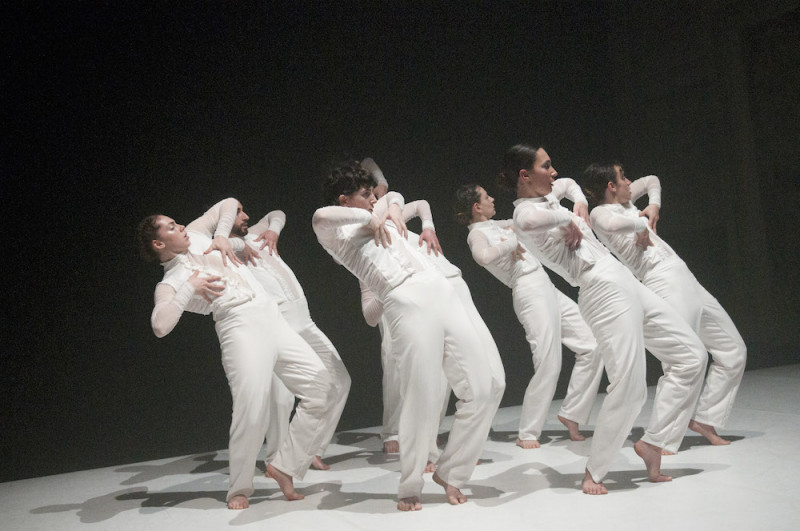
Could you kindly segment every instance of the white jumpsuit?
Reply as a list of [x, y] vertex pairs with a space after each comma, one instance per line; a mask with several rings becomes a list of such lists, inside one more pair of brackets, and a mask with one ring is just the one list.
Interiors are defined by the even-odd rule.
[[[270, 389], [273, 373], [300, 399], [295, 419], [284, 442], [272, 463], [278, 469], [301, 480], [322, 440], [324, 423], [331, 410], [333, 388], [328, 372], [306, 343], [291, 329], [281, 315], [276, 305], [244, 267], [223, 266], [220, 254], [198, 255], [186, 252], [163, 264], [165, 272], [164, 279], [157, 285], [151, 322], [157, 337], [163, 337], [173, 329], [184, 311], [213, 316], [221, 350], [222, 363], [231, 389], [232, 407], [229, 447], [230, 484], [227, 499], [240, 495], [250, 496], [253, 492], [253, 478], [256, 459], [262, 445], [269, 420]], [[196, 293], [188, 280], [195, 271], [202, 276], [221, 276], [226, 288], [211, 304]], [[201, 240], [202, 236], [198, 234], [191, 238]]]
[[[633, 203], [647, 192], [651, 204], [660, 204], [660, 184], [656, 176], [646, 176], [631, 183], [632, 200], [625, 204], [603, 204], [593, 209], [591, 215], [592, 225], [599, 238], [634, 274], [642, 283], [669, 303], [689, 324], [698, 335], [711, 357], [707, 378], [693, 418], [699, 422], [717, 427], [724, 426], [729, 415], [744, 372], [746, 357], [746, 346], [734, 323], [716, 299], [703, 288], [674, 250], [650, 229], [647, 223]], [[635, 245], [636, 233], [648, 230], [653, 245], [645, 250]], [[677, 452], [682, 437], [677, 436], [664, 447], [670, 451]]]
[[[468, 480], [479, 456], [504, 389], [504, 374], [498, 372], [482, 350], [480, 336], [475, 330], [453, 287], [440, 273], [420, 266], [418, 258], [400, 241], [402, 237], [391, 227], [392, 244], [387, 247], [376, 246], [370, 226], [374, 215], [363, 209], [331, 206], [318, 209], [313, 218], [313, 227], [321, 244], [332, 257], [346, 268], [374, 293], [382, 304], [392, 342], [391, 355], [398, 369], [401, 385], [401, 405], [399, 433], [401, 475], [398, 495], [401, 499], [420, 495], [431, 440], [435, 437], [439, 422], [440, 386], [442, 368], [458, 400], [450, 438], [437, 463], [437, 475], [445, 482], [460, 489]], [[391, 191], [389, 201], [402, 205], [402, 196]]]
[[[513, 229], [513, 220], [488, 220], [469, 224], [468, 243], [475, 261], [512, 289], [513, 305], [516, 314], [525, 331], [533, 358], [534, 374], [527, 387], [523, 401], [518, 436], [520, 440], [538, 440], [554, 394], [561, 368], [562, 342], [577, 354], [567, 393], [558, 415], [581, 424], [587, 423], [596, 395], [603, 369], [601, 356], [595, 352], [597, 344], [588, 326], [580, 315], [577, 304], [564, 294], [557, 290], [537, 259], [518, 241]], [[520, 244], [526, 252], [517, 260], [512, 254]]]
[[[679, 433], [684, 432], [699, 392], [706, 361], [703, 345], [691, 329], [671, 307], [645, 287], [603, 247], [583, 220], [559, 204], [560, 197], [550, 194], [544, 197], [515, 200], [514, 225], [518, 237], [539, 260], [579, 289], [578, 305], [597, 342], [610, 383], [597, 420], [587, 469], [595, 482], [601, 482], [622, 445], [647, 397], [646, 384], [645, 346], [667, 367], [655, 397], [652, 415], [642, 440], [661, 449]], [[583, 233], [583, 240], [576, 250], [568, 250], [561, 227], [574, 222]]]

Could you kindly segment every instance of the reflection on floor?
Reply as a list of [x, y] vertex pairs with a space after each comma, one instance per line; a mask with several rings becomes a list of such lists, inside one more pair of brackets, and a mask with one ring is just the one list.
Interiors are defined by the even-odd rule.
[[728, 426], [720, 432], [734, 443], [724, 447], [712, 447], [698, 435], [689, 431], [677, 455], [663, 458], [662, 470], [675, 478], [671, 483], [649, 484], [641, 460], [635, 456], [632, 445], [641, 435], [652, 401], [648, 401], [606, 481], [610, 491], [608, 496], [587, 496], [579, 490], [590, 442], [570, 442], [555, 416], [559, 403], [553, 404], [540, 449], [526, 451], [514, 446], [519, 407], [502, 408], [498, 413], [479, 465], [465, 490], [470, 502], [456, 507], [447, 505], [443, 491], [428, 478], [422, 495], [423, 511], [411, 514], [395, 511], [399, 464], [397, 457], [382, 454], [377, 428], [340, 433], [328, 451], [329, 472], [310, 470], [298, 487], [306, 500], [286, 502], [272, 479], [256, 477], [256, 492], [247, 511], [229, 511], [223, 506], [227, 482], [227, 452], [221, 451], [0, 484], [1, 527], [6, 530], [62, 530], [83, 529], [138, 530], [216, 530], [227, 527], [254, 529], [363, 529], [378, 530], [457, 529], [461, 530], [582, 528], [624, 530], [659, 529], [800, 530], [800, 489], [795, 488], [800, 474], [800, 364], [747, 372]]

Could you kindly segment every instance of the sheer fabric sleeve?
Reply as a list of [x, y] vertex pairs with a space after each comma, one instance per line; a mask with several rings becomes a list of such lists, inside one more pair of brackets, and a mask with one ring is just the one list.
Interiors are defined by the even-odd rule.
[[506, 255], [512, 253], [516, 248], [518, 244], [516, 236], [513, 231], [508, 231], [509, 237], [505, 240], [496, 245], [492, 246], [485, 234], [478, 230], [472, 230], [468, 236], [468, 242], [474, 261], [484, 267]]
[[365, 320], [369, 326], [374, 327], [379, 323], [383, 313], [383, 305], [375, 296], [374, 292], [369, 289], [366, 285], [360, 282], [362, 311]]
[[373, 210], [373, 214], [380, 219], [384, 216], [390, 204], [397, 204], [402, 211], [405, 206], [405, 201], [402, 195], [397, 192], [390, 191], [375, 203]]
[[249, 233], [259, 235], [268, 230], [275, 231], [278, 235], [284, 227], [286, 222], [286, 214], [280, 210], [275, 210], [270, 212], [255, 224], [249, 228]]
[[645, 194], [647, 194], [649, 203], [650, 204], [661, 206], [661, 187], [659, 178], [654, 175], [650, 175], [637, 179], [631, 183], [631, 202], [634, 203]]
[[535, 208], [528, 208], [516, 215], [514, 219], [516, 225], [522, 230], [530, 232], [543, 232], [558, 227], [568, 225], [573, 220], [571, 215], [565, 208], [560, 208], [556, 210]]
[[227, 198], [217, 203], [208, 210], [200, 217], [192, 222], [187, 226], [187, 230], [199, 233], [204, 235], [211, 239], [217, 236], [222, 236], [227, 238], [230, 234], [237, 214], [239, 202], [234, 198]]
[[154, 307], [151, 317], [151, 325], [155, 335], [160, 338], [165, 336], [173, 330], [194, 294], [194, 288], [187, 280], [177, 291], [171, 286], [160, 282], [156, 287], [154, 297]]
[[634, 232], [638, 233], [647, 230], [647, 223], [646, 218], [626, 216], [618, 213], [609, 208], [600, 206], [593, 209], [590, 215], [590, 219], [593, 227], [600, 231], [610, 234], [617, 233], [630, 233]]
[[360, 163], [361, 167], [373, 176], [376, 180], [378, 185], [385, 185], [388, 191], [388, 183], [384, 175], [379, 167], [372, 158], [367, 158], [363, 159]]
[[553, 183], [553, 189], [552, 194], [554, 195], [560, 200], [565, 197], [574, 203], [581, 203], [588, 204], [588, 202], [580, 187], [573, 179], [566, 177], [556, 179]]
[[433, 221], [431, 209], [429, 204], [426, 200], [422, 199], [405, 204], [403, 208], [403, 217], [406, 222], [414, 218], [419, 217], [422, 223], [422, 230], [430, 229], [435, 231], [435, 227]]

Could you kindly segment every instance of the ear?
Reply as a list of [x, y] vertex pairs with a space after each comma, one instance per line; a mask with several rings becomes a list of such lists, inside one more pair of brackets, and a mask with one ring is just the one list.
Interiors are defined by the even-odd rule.
[[615, 182], [611, 181], [609, 181], [607, 185], [607, 190], [613, 193], [616, 192], [616, 186]]
[[341, 193], [338, 197], [338, 202], [340, 206], [347, 206], [347, 203], [349, 199], [349, 197]]
[[479, 202], [474, 202], [472, 208], [472, 216], [474, 217], [476, 213], [480, 213], [482, 208]]
[[527, 170], [523, 168], [524, 169], [520, 169], [519, 174], [519, 179], [525, 180], [529, 180], [529, 174]]
[[166, 244], [162, 241], [157, 239], [153, 239], [151, 243], [153, 248], [157, 251], [164, 249], [165, 245]]

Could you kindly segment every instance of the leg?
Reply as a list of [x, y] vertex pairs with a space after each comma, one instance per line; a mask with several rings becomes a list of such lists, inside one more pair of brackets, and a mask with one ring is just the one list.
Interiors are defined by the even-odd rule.
[[381, 335], [381, 360], [383, 372], [382, 381], [383, 419], [381, 437], [383, 441], [383, 452], [388, 453], [399, 453], [398, 430], [401, 398], [398, 371], [393, 358], [391, 356], [391, 338], [384, 316], [378, 324]]
[[295, 401], [295, 397], [274, 374], [272, 378], [269, 409], [269, 424], [266, 436], [266, 448], [265, 463], [267, 464], [273, 460], [288, 433], [291, 413], [294, 407]]
[[517, 445], [525, 449], [538, 448], [540, 445], [538, 441], [554, 394], [561, 368], [562, 355], [561, 348], [561, 328], [556, 290], [542, 268], [518, 279], [513, 290], [513, 300], [515, 312], [526, 333], [526, 337], [531, 349], [534, 373], [527, 387], [523, 401]]
[[578, 430], [579, 424], [587, 422], [596, 398], [603, 369], [601, 354], [597, 350], [597, 343], [588, 326], [581, 315], [577, 304], [561, 292], [557, 292], [561, 318], [561, 327], [562, 343], [575, 353], [575, 364], [571, 375], [567, 392], [557, 418], [568, 428], [571, 440], [576, 441], [586, 440]]

